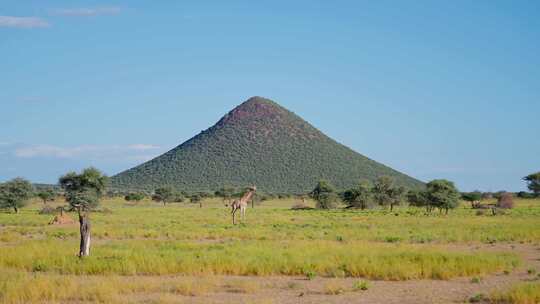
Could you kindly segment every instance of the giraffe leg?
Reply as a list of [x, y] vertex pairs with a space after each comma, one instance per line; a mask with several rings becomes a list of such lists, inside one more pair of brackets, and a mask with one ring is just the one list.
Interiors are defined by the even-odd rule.
[[237, 224], [235, 222], [235, 214], [237, 209], [235, 208], [233, 208], [232, 215], [233, 221], [233, 225]]

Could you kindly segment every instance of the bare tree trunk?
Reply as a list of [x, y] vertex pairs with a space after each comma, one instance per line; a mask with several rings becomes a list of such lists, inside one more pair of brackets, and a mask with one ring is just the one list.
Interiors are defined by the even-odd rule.
[[200, 208], [202, 208], [202, 201], [203, 200], [199, 201]]
[[16, 214], [20, 213], [19, 212], [18, 208], [15, 206], [13, 207]]
[[80, 249], [79, 254], [78, 256], [82, 258], [82, 257], [89, 256], [90, 254], [90, 244], [91, 240], [90, 233], [91, 226], [88, 212], [82, 213], [79, 207], [78, 214], [79, 212], [80, 232]]

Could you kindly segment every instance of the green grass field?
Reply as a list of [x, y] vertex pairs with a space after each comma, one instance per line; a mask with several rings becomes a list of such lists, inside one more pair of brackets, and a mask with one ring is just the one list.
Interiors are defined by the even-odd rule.
[[[53, 215], [39, 215], [42, 203], [34, 202], [18, 214], [0, 213], [0, 303], [23, 303], [49, 301], [91, 301], [114, 302], [123, 294], [151, 292], [185, 294], [207, 292], [220, 285], [210, 279], [216, 275], [262, 276], [308, 276], [336, 278], [348, 277], [399, 281], [417, 279], [445, 280], [464, 276], [479, 276], [511, 271], [523, 263], [513, 252], [490, 250], [467, 250], [468, 246], [478, 244], [521, 243], [540, 244], [540, 200], [518, 200], [516, 208], [503, 215], [476, 215], [476, 211], [464, 206], [446, 215], [425, 215], [423, 209], [402, 207], [392, 212], [385, 210], [290, 210], [295, 200], [267, 201], [248, 209], [246, 221], [233, 227], [229, 211], [218, 198], [204, 201], [203, 208], [189, 203], [175, 203], [165, 206], [147, 201], [134, 205], [119, 199], [102, 201], [102, 207], [111, 211], [92, 213], [92, 255], [82, 260], [75, 257], [78, 250], [78, 224], [63, 226], [47, 225]], [[193, 275], [201, 278], [201, 283], [170, 280], [166, 283], [156, 281], [156, 276], [170, 276]], [[27, 291], [23, 286], [33, 286]]]

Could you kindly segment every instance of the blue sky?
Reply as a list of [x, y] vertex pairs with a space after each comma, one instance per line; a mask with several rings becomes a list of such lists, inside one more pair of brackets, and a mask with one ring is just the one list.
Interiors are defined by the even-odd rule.
[[255, 95], [271, 98], [302, 117], [336, 140], [371, 158], [425, 181], [436, 178], [454, 180], [461, 190], [524, 190], [522, 176], [540, 170], [539, 114], [540, 103], [540, 1], [256, 1], [40, 1], [0, 0], [0, 181], [19, 176], [38, 182], [56, 182], [59, 174], [93, 165], [112, 175], [168, 150], [215, 123], [221, 116], [246, 99]]

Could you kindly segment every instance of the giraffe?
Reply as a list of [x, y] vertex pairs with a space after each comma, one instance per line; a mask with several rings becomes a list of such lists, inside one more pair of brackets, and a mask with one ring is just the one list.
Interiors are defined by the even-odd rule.
[[245, 211], [249, 201], [253, 196], [256, 191], [256, 186], [252, 186], [247, 188], [247, 191], [240, 200], [235, 200], [232, 204], [232, 209], [231, 213], [233, 218], [233, 225], [236, 224], [235, 219], [235, 215], [236, 211], [240, 210], [241, 218], [242, 222], [244, 220], [245, 216]]

